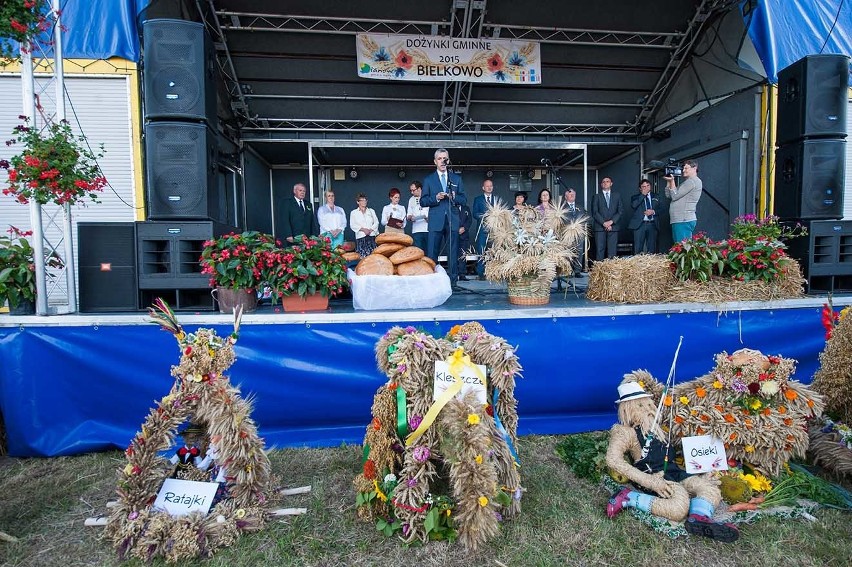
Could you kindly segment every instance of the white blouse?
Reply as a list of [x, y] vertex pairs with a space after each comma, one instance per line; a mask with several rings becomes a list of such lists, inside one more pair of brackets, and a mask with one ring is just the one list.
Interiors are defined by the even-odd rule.
[[382, 225], [387, 226], [388, 220], [392, 217], [403, 221], [402, 228], [405, 228], [407, 222], [405, 206], [400, 205], [389, 204], [384, 206], [382, 213]]
[[319, 223], [320, 233], [326, 233], [335, 230], [344, 230], [347, 225], [346, 215], [343, 209], [336, 205], [332, 211], [327, 204], [320, 207], [317, 212], [318, 221]]
[[361, 232], [361, 228], [368, 228], [372, 230], [372, 235], [376, 235], [379, 226], [378, 219], [373, 209], [368, 207], [362, 214], [360, 208], [354, 209], [350, 214], [349, 225], [355, 234], [357, 239], [364, 238], [365, 234]]

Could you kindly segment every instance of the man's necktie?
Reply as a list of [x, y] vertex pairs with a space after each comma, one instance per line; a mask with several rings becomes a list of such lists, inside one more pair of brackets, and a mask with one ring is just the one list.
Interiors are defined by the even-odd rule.
[[570, 204], [570, 212], [575, 212], [575, 206], [572, 202], [572, 204]]
[[489, 194], [486, 198], [487, 204], [489, 206], [491, 206], [491, 197]]
[[443, 190], [446, 191], [447, 185], [447, 181], [445, 172], [440, 174], [440, 179]]
[[303, 201], [300, 198], [299, 202], [300, 210], [301, 208], [302, 212], [305, 212], [305, 209]]
[[607, 208], [611, 207], [610, 206], [610, 196], [609, 192], [605, 192], [604, 195]]

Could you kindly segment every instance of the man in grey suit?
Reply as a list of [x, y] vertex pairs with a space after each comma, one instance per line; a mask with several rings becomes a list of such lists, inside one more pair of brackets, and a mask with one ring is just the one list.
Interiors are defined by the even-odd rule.
[[616, 257], [617, 251], [619, 224], [623, 211], [620, 194], [612, 190], [612, 179], [605, 176], [601, 181], [601, 191], [594, 195], [591, 207], [594, 224], [596, 256], [596, 261]]
[[697, 223], [696, 208], [702, 193], [703, 185], [701, 180], [698, 176], [698, 164], [693, 160], [686, 160], [682, 169], [684, 180], [675, 188], [675, 181], [673, 176], [666, 176], [667, 185], [665, 191], [666, 196], [671, 199], [670, 212], [670, 217], [673, 239], [675, 243], [692, 237]]
[[639, 184], [639, 192], [631, 197], [631, 207], [633, 212], [627, 228], [633, 231], [634, 241], [633, 254], [645, 253], [653, 254], [657, 252], [658, 218], [660, 202], [658, 197], [651, 194], [651, 183], [646, 179], [642, 179]]
[[429, 233], [427, 254], [432, 260], [437, 262], [443, 240], [447, 242], [448, 274], [452, 285], [455, 286], [458, 279], [458, 269], [459, 244], [458, 231], [460, 224], [457, 207], [451, 207], [451, 203], [464, 206], [467, 202], [462, 177], [448, 170], [449, 156], [447, 149], [439, 148], [434, 154], [435, 170], [424, 178], [420, 204], [425, 207], [429, 207], [428, 224]]
[[319, 235], [318, 223], [310, 202], [305, 199], [306, 193], [306, 188], [304, 184], [298, 182], [293, 188], [293, 198], [286, 198], [282, 205], [281, 228], [277, 235], [292, 244], [294, 237], [301, 235]]

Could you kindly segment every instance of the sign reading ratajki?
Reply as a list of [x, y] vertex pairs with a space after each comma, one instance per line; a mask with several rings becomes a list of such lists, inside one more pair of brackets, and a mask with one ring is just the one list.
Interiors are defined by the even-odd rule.
[[218, 483], [190, 481], [170, 478], [165, 480], [163, 485], [154, 502], [153, 508], [165, 511], [173, 516], [186, 515], [198, 510], [204, 515], [208, 514], [218, 487]]
[[536, 42], [486, 38], [454, 38], [442, 36], [395, 35], [380, 34], [357, 34], [356, 40], [358, 75], [364, 78], [392, 80], [423, 81], [453, 81], [541, 85], [541, 68], [540, 45]]

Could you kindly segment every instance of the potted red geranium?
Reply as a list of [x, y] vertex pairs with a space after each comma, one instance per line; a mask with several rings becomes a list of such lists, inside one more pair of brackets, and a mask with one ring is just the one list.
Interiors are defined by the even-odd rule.
[[268, 252], [263, 262], [262, 279], [272, 290], [273, 298], [280, 297], [285, 311], [301, 312], [327, 309], [329, 297], [342, 292], [348, 285], [346, 274], [346, 264], [340, 248], [332, 248], [330, 239], [322, 236], [298, 236], [291, 247]]
[[49, 11], [49, 0], [3, 0], [0, 4], [0, 67], [6, 62], [18, 60], [19, 46], [26, 50], [30, 49], [32, 39], [51, 28], [52, 22], [48, 17]]
[[240, 234], [232, 233], [205, 242], [200, 261], [203, 273], [210, 275], [210, 285], [215, 288], [214, 293], [222, 313], [232, 313], [236, 305], [242, 305], [244, 313], [256, 310], [257, 300], [256, 290], [262, 280], [262, 262], [268, 254], [276, 249], [276, 242], [272, 236], [255, 231], [247, 231]]
[[21, 203], [26, 205], [31, 199], [41, 204], [54, 203], [58, 205], [83, 203], [88, 200], [99, 203], [98, 196], [107, 182], [96, 161], [103, 156], [103, 145], [97, 155], [88, 150], [85, 137], [75, 137], [66, 121], [48, 125], [41, 131], [28, 125], [28, 117], [18, 116], [25, 122], [14, 129], [15, 138], [6, 143], [10, 145], [22, 144], [21, 152], [8, 161], [0, 159], [0, 168], [6, 169], [8, 174], [7, 187], [2, 190], [3, 194], [11, 196]]

